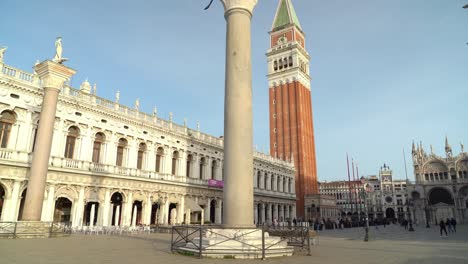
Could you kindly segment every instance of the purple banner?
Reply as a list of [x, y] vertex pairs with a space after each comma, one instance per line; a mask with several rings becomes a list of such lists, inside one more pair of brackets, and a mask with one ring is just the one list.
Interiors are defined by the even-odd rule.
[[208, 182], [208, 186], [211, 187], [219, 188], [223, 188], [224, 184], [223, 185], [223, 181], [215, 180], [210, 179]]

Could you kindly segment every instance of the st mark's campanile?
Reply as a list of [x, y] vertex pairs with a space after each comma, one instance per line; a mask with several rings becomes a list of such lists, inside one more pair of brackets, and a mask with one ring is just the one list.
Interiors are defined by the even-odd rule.
[[295, 187], [297, 198], [296, 208], [298, 217], [304, 219], [305, 214], [304, 199], [305, 194], [319, 194], [318, 188], [312, 108], [309, 68], [310, 57], [306, 50], [305, 36], [293, 7], [291, 0], [280, 0], [278, 6], [270, 34], [270, 48], [267, 53], [268, 65], [270, 136], [270, 151], [272, 156], [285, 160], [293, 159], [296, 169], [296, 178]]

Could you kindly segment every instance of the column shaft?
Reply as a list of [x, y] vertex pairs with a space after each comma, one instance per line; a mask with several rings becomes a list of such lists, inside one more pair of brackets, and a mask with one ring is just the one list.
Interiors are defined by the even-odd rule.
[[227, 23], [225, 99], [224, 131], [225, 135], [224, 146], [225, 150], [224, 169], [225, 176], [224, 195], [224, 224], [228, 227], [254, 227], [253, 220], [253, 183], [251, 178], [253, 173], [253, 154], [252, 147], [253, 143], [252, 114], [251, 48], [251, 13], [244, 9], [234, 8], [226, 11], [225, 16]]

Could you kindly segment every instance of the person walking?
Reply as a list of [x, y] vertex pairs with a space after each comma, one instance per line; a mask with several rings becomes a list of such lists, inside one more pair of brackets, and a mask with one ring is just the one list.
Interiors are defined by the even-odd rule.
[[447, 230], [446, 227], [446, 222], [445, 224], [444, 220], [441, 220], [439, 224], [440, 228], [440, 235], [442, 238], [442, 232], [444, 231], [446, 236], [448, 236]]
[[451, 221], [451, 225], [454, 233], [456, 233], [456, 227], [457, 223], [456, 219], [452, 217]]
[[452, 233], [452, 228], [451, 221], [448, 217], [446, 220], [446, 225], [449, 233]]

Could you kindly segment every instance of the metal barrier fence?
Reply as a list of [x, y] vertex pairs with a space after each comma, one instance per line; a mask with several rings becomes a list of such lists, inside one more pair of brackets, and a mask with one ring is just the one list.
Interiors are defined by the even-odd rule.
[[[227, 242], [235, 241], [241, 245], [240, 249], [229, 248], [229, 253], [226, 252], [226, 255], [238, 253], [241, 254], [258, 254], [261, 259], [265, 260], [267, 255], [281, 255], [285, 250], [276, 247], [276, 246], [287, 241], [287, 245], [294, 248], [294, 253], [305, 252], [307, 256], [311, 256], [311, 245], [310, 241], [311, 237], [310, 232], [308, 227], [288, 227], [271, 229], [267, 226], [254, 229], [250, 228], [235, 228], [237, 231], [246, 230], [239, 235], [229, 236], [222, 232], [217, 232], [217, 230], [228, 229], [222, 226], [205, 226], [173, 226], [171, 236], [171, 252], [184, 252], [188, 255], [192, 255], [200, 257], [214, 255], [224, 255], [224, 251], [214, 248], [218, 245]], [[254, 233], [261, 231], [261, 244], [251, 243], [246, 242], [245, 238]], [[203, 244], [203, 239], [214, 235], [223, 239], [213, 244]], [[275, 243], [271, 244], [266, 243], [267, 237], [273, 237], [280, 238]], [[187, 248], [191, 249], [189, 252]]]
[[0, 222], [0, 238], [9, 238], [32, 237], [53, 237], [69, 235], [71, 234], [71, 222], [23, 222]]

